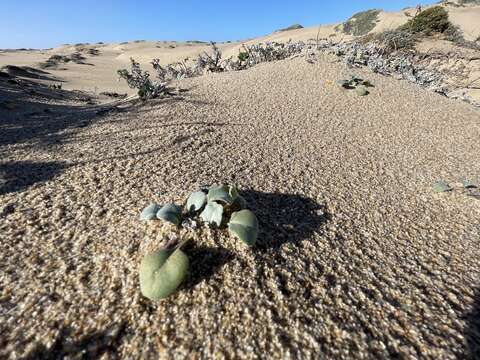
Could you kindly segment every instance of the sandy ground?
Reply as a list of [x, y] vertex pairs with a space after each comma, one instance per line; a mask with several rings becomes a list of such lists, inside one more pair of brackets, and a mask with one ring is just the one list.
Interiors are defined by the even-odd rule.
[[[459, 190], [443, 194], [432, 193], [432, 183], [440, 178], [454, 185], [464, 177], [480, 181], [480, 113], [471, 106], [425, 91], [411, 84], [361, 71], [356, 72], [376, 85], [369, 96], [359, 97], [333, 83], [351, 72], [329, 57], [313, 65], [299, 59], [260, 65], [246, 71], [211, 75], [183, 81], [184, 97], [160, 100], [97, 116], [97, 107], [67, 96], [53, 102], [3, 89], [3, 96], [20, 97], [23, 106], [12, 110], [0, 110], [3, 185], [0, 197], [0, 357], [15, 358], [67, 357], [182, 358], [424, 358], [438, 359], [479, 357], [480, 266], [480, 201]], [[189, 192], [212, 183], [238, 183], [250, 207], [259, 217], [261, 230], [257, 247], [249, 250], [222, 230], [202, 229], [187, 235], [194, 239], [186, 249], [191, 261], [192, 275], [180, 291], [165, 301], [153, 304], [140, 296], [137, 269], [145, 250], [161, 242], [166, 231], [157, 224], [140, 224], [137, 214], [150, 202], [183, 201]]]

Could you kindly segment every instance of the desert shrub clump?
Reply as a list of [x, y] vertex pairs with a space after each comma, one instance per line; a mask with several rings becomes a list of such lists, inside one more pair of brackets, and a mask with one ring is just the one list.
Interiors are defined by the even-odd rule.
[[277, 32], [283, 32], [292, 30], [303, 29], [304, 27], [300, 24], [294, 24], [288, 27], [277, 30]]
[[423, 11], [403, 25], [398, 29], [408, 31], [412, 33], [420, 33], [424, 35], [430, 35], [433, 33], [443, 33], [452, 26], [449, 20], [448, 13], [443, 7], [439, 6], [434, 6]]
[[291, 57], [298, 56], [304, 53], [308, 62], [312, 60], [306, 56], [310, 56], [314, 45], [301, 42], [290, 42], [284, 43], [270, 42], [251, 45], [243, 45], [242, 49], [236, 57], [223, 58], [220, 49], [212, 42], [210, 52], [204, 51], [191, 61], [187, 58], [181, 61], [162, 66], [159, 59], [154, 59], [151, 63], [156, 73], [157, 77], [157, 81], [151, 81], [149, 71], [143, 71], [135, 60], [131, 58], [131, 70], [122, 69], [117, 71], [118, 75], [125, 80], [130, 88], [138, 89], [138, 95], [144, 100], [170, 94], [167, 89], [167, 85], [170, 81], [199, 76], [209, 72], [213, 73], [243, 70], [261, 63], [282, 60]]
[[166, 82], [160, 81], [153, 81], [150, 79], [150, 75], [148, 71], [143, 71], [140, 66], [141, 65], [132, 58], [131, 59], [131, 70], [129, 71], [126, 69], [121, 69], [117, 71], [119, 77], [124, 79], [127, 83], [130, 88], [138, 90], [138, 96], [143, 100], [155, 98], [162, 94], [166, 93]]
[[377, 40], [383, 47], [387, 53], [402, 50], [410, 50], [414, 48], [416, 40], [416, 36], [413, 34], [403, 30], [388, 30], [374, 35], [374, 40]]
[[353, 16], [341, 25], [336, 27], [336, 30], [340, 30], [344, 33], [349, 35], [360, 36], [364, 35], [368, 33], [374, 29], [378, 20], [378, 16], [381, 10], [373, 9], [370, 10], [364, 11], [353, 15]]

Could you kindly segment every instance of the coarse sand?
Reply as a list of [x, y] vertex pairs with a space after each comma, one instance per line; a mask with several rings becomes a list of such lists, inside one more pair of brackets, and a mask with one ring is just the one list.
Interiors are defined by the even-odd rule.
[[[13, 358], [71, 357], [203, 359], [412, 358], [448, 359], [479, 356], [480, 266], [480, 202], [457, 187], [462, 178], [480, 181], [480, 112], [468, 104], [451, 100], [408, 83], [361, 70], [355, 73], [376, 85], [362, 98], [334, 83], [352, 72], [328, 56], [314, 65], [300, 58], [260, 65], [245, 71], [210, 75], [180, 82], [187, 91], [180, 97], [152, 101], [126, 110], [93, 116], [87, 105], [46, 104], [51, 113], [27, 117], [20, 109], [0, 110], [0, 117], [13, 113], [0, 122], [1, 173], [0, 220], [0, 357]], [[202, 228], [194, 232], [181, 230], [193, 239], [185, 250], [191, 261], [191, 276], [179, 291], [166, 300], [154, 303], [140, 296], [137, 268], [145, 252], [160, 245], [168, 230], [157, 223], [140, 223], [138, 213], [151, 201], [181, 203], [191, 191], [213, 183], [237, 183], [252, 210], [257, 214], [261, 228], [257, 247], [247, 248], [223, 230]], [[456, 187], [451, 193], [433, 193], [432, 184], [441, 178]]]

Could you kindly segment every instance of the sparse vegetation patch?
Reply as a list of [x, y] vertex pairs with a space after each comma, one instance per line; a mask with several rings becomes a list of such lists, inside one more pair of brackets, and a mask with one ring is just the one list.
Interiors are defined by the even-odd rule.
[[137, 95], [143, 100], [154, 98], [166, 93], [166, 83], [164, 82], [153, 81], [150, 79], [150, 75], [148, 71], [143, 71], [140, 66], [141, 65], [132, 58], [131, 59], [131, 70], [123, 69], [117, 71], [118, 76], [124, 79], [127, 83], [130, 88], [138, 90]]
[[300, 24], [294, 24], [288, 27], [277, 30], [277, 32], [282, 32], [287, 31], [300, 29], [305, 28]]
[[421, 33], [425, 35], [430, 35], [433, 33], [442, 33], [446, 31], [451, 25], [451, 24], [448, 18], [448, 13], [443, 7], [439, 6], [435, 6], [427, 9], [419, 13], [418, 15], [411, 19], [405, 24], [398, 29], [402, 30], [407, 31], [414, 33]]
[[341, 31], [345, 34], [357, 36], [361, 36], [366, 34], [375, 28], [376, 24], [378, 21], [378, 16], [381, 11], [376, 9], [373, 9], [355, 14], [349, 19], [335, 28], [337, 31]]

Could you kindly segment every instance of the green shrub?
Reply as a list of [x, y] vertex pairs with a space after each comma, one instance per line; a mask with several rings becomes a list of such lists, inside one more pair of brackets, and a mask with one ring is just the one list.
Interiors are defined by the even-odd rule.
[[374, 29], [378, 20], [378, 15], [380, 12], [380, 10], [372, 9], [366, 11], [355, 14], [349, 19], [345, 22], [339, 26], [335, 28], [337, 31], [341, 29], [342, 32], [349, 35], [359, 36], [364, 35]]
[[305, 28], [300, 24], [294, 24], [288, 27], [277, 30], [278, 32], [282, 32], [292, 30], [300, 29]]
[[246, 52], [240, 52], [238, 56], [238, 60], [241, 62], [247, 61], [248, 57], [249, 59], [249, 54]]
[[439, 6], [434, 6], [423, 11], [399, 28], [401, 30], [408, 31], [414, 33], [421, 33], [426, 35], [430, 35], [433, 33], [444, 33], [448, 28], [452, 26], [450, 22], [448, 17], [448, 13], [443, 7]]

